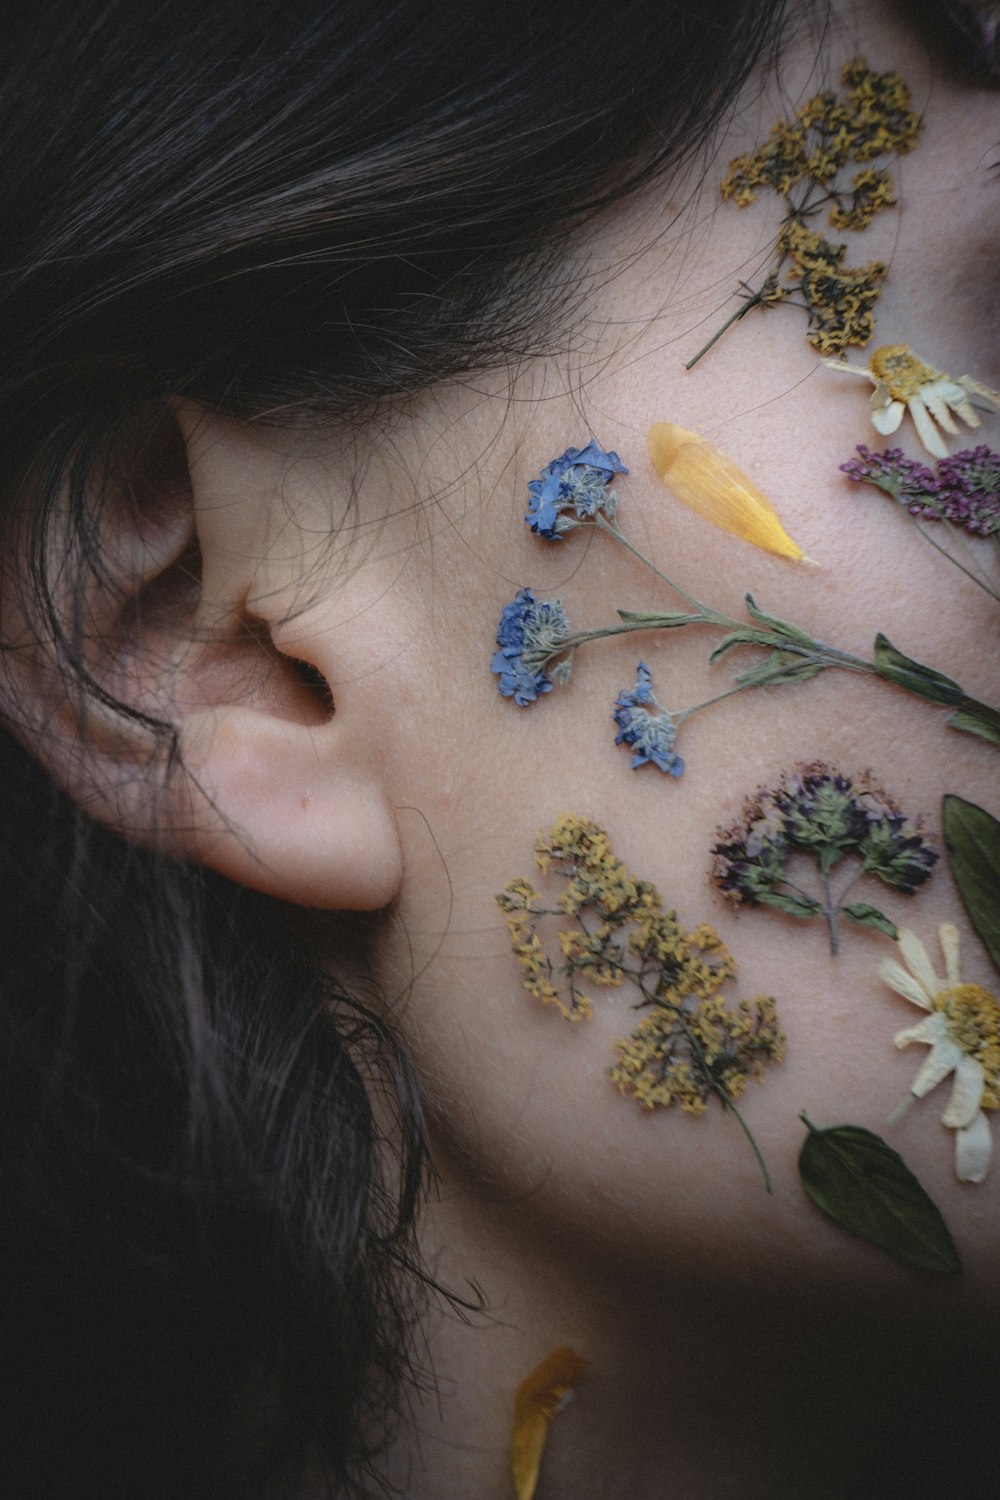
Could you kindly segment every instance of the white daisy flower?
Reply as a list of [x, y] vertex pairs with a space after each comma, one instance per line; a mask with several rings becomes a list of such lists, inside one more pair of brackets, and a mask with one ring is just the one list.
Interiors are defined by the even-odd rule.
[[914, 1100], [922, 1098], [950, 1075], [954, 1075], [950, 1099], [941, 1122], [956, 1132], [956, 1174], [962, 1181], [981, 1182], [988, 1175], [992, 1155], [991, 1127], [983, 1110], [1000, 1109], [1000, 1000], [979, 985], [960, 982], [959, 935], [954, 925], [945, 922], [938, 930], [946, 967], [946, 979], [938, 979], [923, 945], [910, 929], [899, 930], [898, 946], [906, 967], [891, 959], [880, 962], [879, 976], [897, 993], [929, 1013], [920, 1023], [895, 1035], [895, 1046], [902, 1048], [918, 1041], [932, 1048], [917, 1073], [909, 1094], [891, 1118], [897, 1121]]
[[866, 367], [854, 365], [843, 359], [826, 359], [821, 362], [829, 368], [867, 378], [875, 387], [870, 402], [872, 423], [880, 434], [887, 436], [897, 432], [905, 413], [909, 412], [924, 448], [937, 458], [947, 457], [947, 449], [940, 429], [954, 436], [960, 432], [955, 416], [972, 429], [982, 425], [972, 399], [988, 411], [1000, 411], [1000, 394], [966, 375], [954, 379], [913, 354], [906, 344], [884, 345], [873, 352]]

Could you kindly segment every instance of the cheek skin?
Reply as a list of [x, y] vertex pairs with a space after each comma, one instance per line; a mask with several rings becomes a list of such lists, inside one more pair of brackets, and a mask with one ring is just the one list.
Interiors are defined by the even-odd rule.
[[[446, 568], [437, 538], [435, 576], [449, 576], [449, 631], [437, 635], [432, 684], [407, 702], [410, 790], [401, 823], [410, 877], [382, 950], [388, 989], [397, 993], [416, 971], [403, 1014], [404, 1033], [427, 1083], [439, 1165], [478, 1192], [484, 1183], [539, 1227], [581, 1235], [614, 1258], [659, 1265], [677, 1277], [694, 1262], [707, 1274], [769, 1279], [778, 1265], [787, 1283], [891, 1288], [900, 1273], [842, 1234], [824, 1227], [797, 1184], [802, 1108], [819, 1124], [856, 1123], [892, 1140], [961, 1235], [962, 1254], [981, 1291], [996, 1263], [990, 1219], [953, 1177], [953, 1135], [939, 1124], [945, 1093], [933, 1094], [892, 1133], [886, 1119], [911, 1082], [924, 1050], [895, 1051], [892, 1036], [918, 1014], [877, 979], [876, 964], [891, 951], [885, 938], [854, 930], [832, 960], [824, 927], [765, 911], [735, 915], [708, 882], [709, 850], [716, 827], [737, 815], [744, 795], [796, 763], [819, 757], [850, 772], [873, 767], [905, 811], [933, 817], [945, 786], [989, 804], [993, 783], [991, 751], [944, 728], [936, 711], [881, 686], [832, 672], [802, 687], [748, 694], [693, 719], [682, 731], [687, 770], [677, 783], [649, 767], [632, 774], [625, 750], [614, 748], [610, 709], [616, 692], [634, 680], [635, 643], [609, 640], [580, 653], [571, 684], [525, 710], [499, 698], [487, 670], [495, 619], [514, 591], [488, 565]], [[619, 1096], [606, 1076], [613, 1044], [634, 1026], [628, 991], [597, 990], [593, 1020], [572, 1026], [523, 991], [494, 896], [516, 874], [534, 878], [532, 842], [564, 810], [598, 821], [631, 871], [655, 882], [687, 928], [709, 920], [731, 949], [739, 968], [727, 998], [775, 995], [788, 1040], [787, 1059], [749, 1087], [739, 1104], [768, 1161], [776, 1191], [769, 1199], [739, 1125], [713, 1104], [700, 1120], [662, 1109], [650, 1114]], [[638, 479], [627, 495], [649, 547], [690, 587], [737, 613], [743, 576], [776, 612], [811, 625], [824, 612], [830, 639], [863, 650], [884, 607], [885, 535], [847, 567], [849, 546], [821, 577], [759, 556], [727, 538], [710, 538]], [[542, 547], [504, 516], [509, 555], [541, 598], [559, 592], [575, 623], [604, 620], [618, 601], [649, 607], [663, 596], [598, 537]], [[671, 706], [719, 692], [718, 673], [705, 667], [709, 643], [692, 630], [644, 646]], [[898, 923], [913, 922], [931, 947], [938, 922], [960, 916], [947, 872], [941, 866], [933, 882], [912, 900], [881, 887], [865, 892]], [[977, 667], [945, 607], [910, 646], [974, 679]], [[913, 546], [893, 563], [894, 587], [911, 599], [927, 588], [927, 559]], [[884, 533], [899, 519], [887, 508], [872, 513]], [[979, 956], [969, 938], [965, 966], [973, 977]]]
[[[675, 607], [668, 590], [603, 536], [542, 545], [523, 526], [527, 483], [553, 455], [592, 436], [620, 453], [633, 472], [617, 481], [622, 529], [651, 560], [703, 600], [741, 619], [747, 589], [761, 606], [866, 659], [877, 631], [988, 702], [998, 697], [993, 606], [918, 537], [907, 515], [837, 472], [859, 443], [884, 448], [867, 421], [867, 385], [821, 370], [791, 310], [746, 320], [688, 378], [681, 365], [717, 323], [722, 291], [761, 256], [761, 220], [710, 206], [727, 219], [685, 281], [686, 344], [642, 278], [622, 277], [605, 312], [648, 326], [585, 389], [510, 408], [485, 401], [451, 441], [468, 444], [454, 470], [476, 475], [475, 489], [435, 508], [432, 531], [415, 550], [403, 610], [421, 647], [418, 662], [387, 664], [387, 688], [405, 703], [407, 732], [393, 750], [407, 878], [379, 949], [386, 993], [405, 996], [400, 1025], [424, 1077], [440, 1169], [459, 1196], [489, 1191], [518, 1225], [585, 1243], [610, 1266], [655, 1265], [680, 1278], [693, 1263], [715, 1277], [839, 1288], [850, 1299], [908, 1286], [907, 1273], [820, 1220], [797, 1181], [802, 1109], [819, 1125], [851, 1122], [875, 1131], [901, 1152], [952, 1226], [967, 1270], [963, 1291], [929, 1288], [926, 1296], [996, 1302], [999, 1165], [982, 1188], [956, 1182], [953, 1133], [941, 1125], [947, 1082], [890, 1129], [887, 1118], [908, 1089], [927, 1049], [895, 1050], [891, 1038], [919, 1014], [876, 977], [878, 960], [895, 952], [885, 937], [853, 929], [833, 960], [822, 923], [727, 907], [707, 877], [714, 831], [738, 816], [744, 796], [800, 763], [820, 759], [849, 773], [870, 769], [904, 811], [939, 831], [941, 794], [950, 790], [997, 811], [995, 750], [945, 727], [944, 712], [878, 683], [832, 671], [800, 686], [749, 692], [685, 723], [678, 746], [688, 765], [680, 781], [628, 768], [627, 751], [614, 748], [613, 700], [648, 659], [660, 700], [677, 709], [719, 693], [755, 656], [739, 653], [710, 669], [711, 632], [696, 630], [600, 642], [579, 652], [571, 684], [525, 710], [499, 698], [487, 668], [500, 611], [521, 586], [562, 601], [575, 627], [613, 621], [615, 607]], [[596, 821], [630, 870], [655, 882], [686, 927], [712, 922], [739, 965], [727, 998], [774, 995], [788, 1039], [786, 1060], [748, 1087], [739, 1105], [767, 1158], [776, 1191], [769, 1199], [739, 1125], [712, 1103], [701, 1120], [667, 1109], [645, 1114], [607, 1080], [611, 1045], [635, 1024], [626, 991], [597, 991], [593, 1021], [571, 1026], [522, 991], [495, 896], [513, 876], [534, 877], [532, 842], [564, 810]], [[1000, 126], [994, 101], [971, 140], [968, 121], [939, 79], [923, 158], [905, 166], [922, 218], [891, 246], [893, 264], [880, 315], [879, 342], [906, 340], [925, 356], [998, 385], [989, 268], [955, 286], [956, 183]], [[646, 431], [660, 420], [698, 431], [729, 453], [773, 501], [788, 532], [820, 568], [779, 561], [713, 529], [670, 499], [646, 460]], [[995, 988], [996, 978], [968, 925], [943, 858], [931, 882], [910, 899], [867, 881], [857, 893], [918, 932], [937, 963], [937, 924], [954, 920], [963, 932], [963, 978]], [[969, 246], [994, 217], [994, 188], [960, 195]], [[1000, 416], [962, 442], [1000, 444]], [[921, 74], [905, 51], [877, 62]], [[945, 262], [949, 281], [930, 284], [930, 265]]]

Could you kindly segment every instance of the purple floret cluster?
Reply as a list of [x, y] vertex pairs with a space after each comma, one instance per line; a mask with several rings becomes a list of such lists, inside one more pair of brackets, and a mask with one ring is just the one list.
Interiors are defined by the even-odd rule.
[[947, 520], [972, 535], [987, 536], [1000, 533], [1000, 454], [984, 445], [958, 452], [938, 461], [935, 470], [907, 457], [899, 447], [873, 454], [865, 445], [858, 445], [857, 457], [839, 467], [851, 480], [877, 487], [920, 520]]

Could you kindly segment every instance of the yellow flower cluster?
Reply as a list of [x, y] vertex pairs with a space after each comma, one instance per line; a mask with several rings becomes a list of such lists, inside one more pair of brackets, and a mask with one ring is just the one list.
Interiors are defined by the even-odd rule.
[[[873, 308], [888, 270], [876, 260], [861, 268], [843, 265], [846, 246], [833, 244], [807, 227], [808, 221], [829, 207], [829, 225], [838, 230], [864, 230], [878, 212], [897, 203], [889, 170], [872, 165], [879, 157], [911, 150], [920, 132], [921, 120], [911, 107], [909, 89], [896, 72], [875, 73], [859, 58], [842, 68], [842, 92], [820, 92], [799, 109], [794, 119], [779, 119], [760, 149], [733, 159], [721, 184], [722, 197], [742, 208], [755, 200], [762, 188], [784, 197], [788, 211], [776, 244], [777, 259], [760, 290], [749, 294], [738, 317], [750, 307], [773, 305], [797, 296], [793, 305], [804, 306], [809, 318], [808, 342], [821, 353], [841, 353], [848, 345], [865, 346], [874, 334]], [[839, 179], [844, 168], [852, 161], [862, 166], [849, 187]]]
[[[880, 74], [870, 70], [862, 58], [845, 64], [841, 76], [845, 89], [843, 96], [831, 91], [817, 94], [798, 110], [794, 120], [780, 119], [771, 129], [768, 140], [756, 151], [733, 158], [721, 185], [722, 196], [742, 207], [756, 200], [760, 187], [788, 197], [800, 183], [829, 187], [849, 160], [865, 164], [890, 153], [902, 154], [912, 149], [919, 135], [921, 120], [912, 110], [909, 89], [897, 72]], [[895, 201], [884, 197], [883, 205]]]
[[858, 230], [864, 229], [882, 208], [895, 205], [897, 201], [891, 176], [885, 169], [868, 168], [854, 176], [850, 200], [846, 206], [839, 204], [830, 211], [830, 222], [833, 227], [841, 229]]
[[811, 331], [807, 341], [821, 353], [841, 352], [847, 345], [866, 345], [874, 333], [874, 308], [887, 273], [884, 262], [873, 261], [862, 267], [845, 267], [843, 263], [846, 247], [830, 241], [793, 219], [784, 225], [778, 239], [779, 254], [792, 262], [788, 271], [789, 289], [800, 294], [808, 311]]
[[[764, 1062], [780, 1061], [784, 1054], [784, 1035], [779, 1026], [775, 1002], [770, 997], [760, 997], [753, 1002], [741, 1001], [735, 1010], [727, 1009], [721, 996], [715, 995], [684, 1011], [682, 1022], [671, 1008], [657, 1009], [646, 1015], [630, 1037], [617, 1044], [618, 1059], [610, 1074], [622, 1094], [630, 1094], [647, 1110], [677, 1102], [684, 1111], [697, 1116], [705, 1111], [710, 1091], [734, 1100], [742, 1096], [748, 1077], [762, 1079]], [[678, 1025], [687, 1044], [687, 1057], [678, 1054]]]
[[[511, 881], [496, 899], [505, 916], [524, 988], [544, 1003], [555, 1005], [566, 1019], [577, 1021], [592, 1014], [592, 1001], [580, 985], [635, 986], [645, 1015], [631, 1035], [615, 1045], [617, 1059], [610, 1075], [619, 1089], [647, 1108], [678, 1102], [686, 1112], [701, 1114], [713, 1092], [723, 1100], [739, 1098], [748, 1077], [762, 1077], [763, 1063], [782, 1059], [784, 1044], [773, 999], [762, 997], [729, 1010], [719, 991], [735, 972], [733, 960], [713, 928], [707, 924], [685, 931], [654, 885], [634, 876], [612, 852], [606, 833], [589, 820], [562, 814], [554, 828], [536, 839], [535, 860], [543, 874], [559, 874], [567, 884], [552, 907], [523, 877]], [[537, 928], [544, 919], [569, 919], [572, 925], [557, 929], [558, 965], [549, 958]]]
[[912, 149], [919, 135], [921, 124], [920, 116], [912, 110], [910, 91], [900, 75], [894, 72], [879, 74], [869, 69], [863, 59], [856, 59], [844, 65], [841, 78], [846, 88], [852, 138], [851, 155], [859, 162], [870, 161], [888, 153], [904, 154]]

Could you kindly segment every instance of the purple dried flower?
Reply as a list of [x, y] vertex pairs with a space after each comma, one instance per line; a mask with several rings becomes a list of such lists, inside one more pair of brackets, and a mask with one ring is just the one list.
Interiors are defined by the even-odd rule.
[[938, 462], [937, 471], [944, 517], [975, 535], [991, 535], [1000, 531], [1000, 455], [984, 444], [970, 450], [962, 450]]
[[899, 447], [873, 454], [865, 445], [858, 445], [856, 458], [839, 467], [854, 482], [870, 484], [887, 494], [920, 520], [946, 520], [974, 535], [990, 535], [1000, 531], [1000, 455], [984, 445], [972, 450], [963, 450], [938, 461], [935, 471], [907, 457]]
[[[894, 925], [869, 903], [844, 901], [857, 879], [856, 867], [837, 892], [832, 891], [831, 874], [845, 856], [854, 856], [864, 875], [874, 875], [891, 888], [910, 895], [930, 877], [938, 857], [919, 820], [909, 820], [867, 772], [852, 778], [820, 762], [783, 775], [775, 787], [761, 787], [745, 803], [740, 821], [721, 831], [713, 848], [712, 878], [727, 899], [737, 905], [769, 905], [799, 918], [825, 916], [835, 953], [839, 916], [894, 936]], [[789, 879], [788, 860], [797, 853], [815, 859], [820, 883], [812, 892], [804, 888], [797, 868]]]
[[851, 480], [860, 483], [867, 483], [883, 491], [914, 514], [923, 518], [938, 518], [939, 510], [928, 502], [928, 497], [935, 496], [938, 489], [937, 479], [931, 470], [917, 461], [906, 457], [901, 448], [890, 448], [881, 453], [873, 453], [864, 445], [859, 445], [856, 451], [859, 457], [839, 466]]

